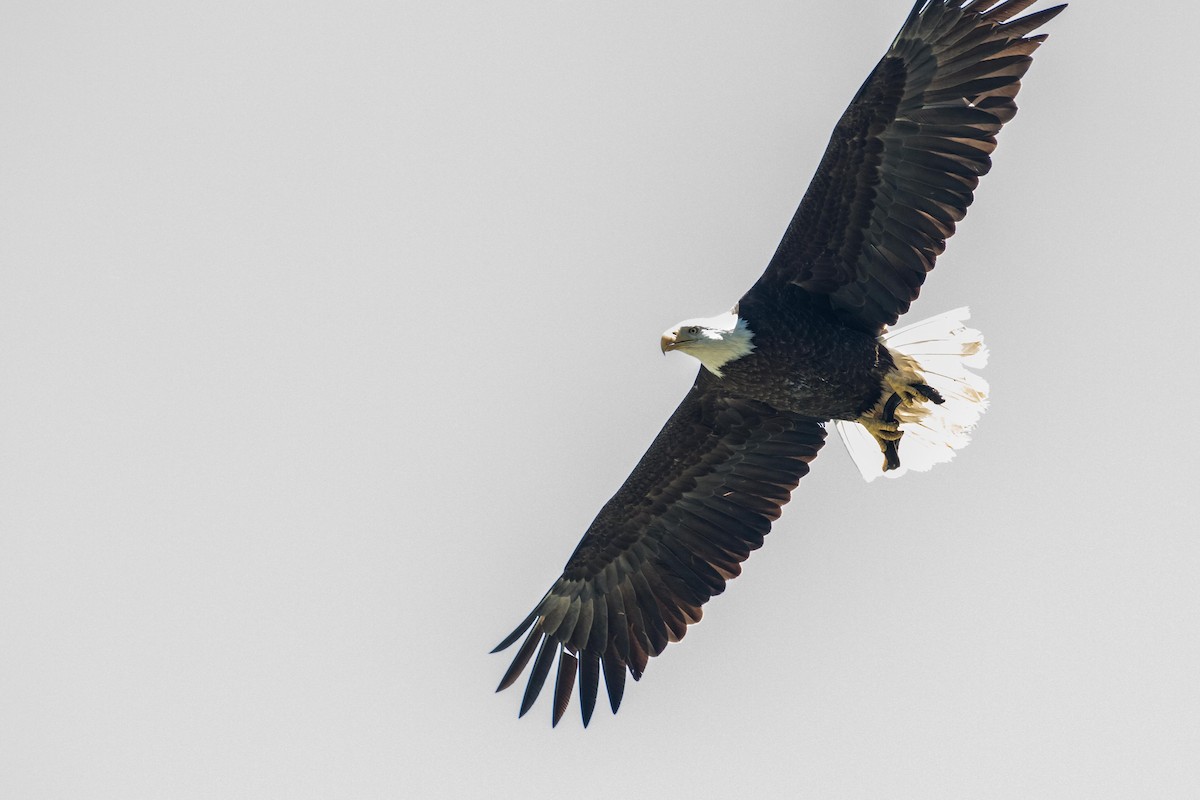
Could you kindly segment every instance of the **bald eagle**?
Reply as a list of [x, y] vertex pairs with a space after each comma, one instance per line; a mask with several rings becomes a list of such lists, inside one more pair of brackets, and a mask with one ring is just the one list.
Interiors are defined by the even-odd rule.
[[623, 485], [599, 512], [549, 591], [494, 653], [526, 636], [496, 691], [510, 687], [533, 661], [519, 715], [530, 710], [557, 660], [551, 724], [559, 723], [578, 679], [583, 725], [591, 721], [602, 672], [613, 713], [623, 697], [626, 672], [637, 681], [654, 657], [701, 619], [702, 605], [740, 573], [740, 564], [759, 546], [824, 443], [827, 423], [833, 421], [865, 478], [897, 474], [948, 460], [963, 444], [985, 406], [987, 386], [973, 371], [987, 357], [978, 333], [966, 327], [964, 308], [897, 330], [889, 330], [906, 311], [971, 202], [980, 177], [989, 171], [997, 133], [1015, 114], [1019, 84], [1045, 34], [1030, 34], [1065, 9], [1065, 4], [1015, 18], [1037, 0], [920, 0], [837, 124], [813, 179], [766, 270], [728, 313], [683, 322], [662, 334], [660, 349], [693, 355], [701, 364], [694, 384]]

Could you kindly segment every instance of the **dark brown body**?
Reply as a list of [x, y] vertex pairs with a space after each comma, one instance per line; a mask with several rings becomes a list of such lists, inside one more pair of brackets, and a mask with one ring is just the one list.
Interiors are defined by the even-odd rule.
[[793, 284], [777, 292], [763, 292], [742, 299], [737, 312], [754, 334], [755, 351], [724, 366], [716, 387], [732, 395], [757, 400], [777, 409], [820, 419], [856, 419], [880, 400], [883, 376], [893, 365], [892, 357], [876, 337], [842, 322], [825, 297], [808, 292]]

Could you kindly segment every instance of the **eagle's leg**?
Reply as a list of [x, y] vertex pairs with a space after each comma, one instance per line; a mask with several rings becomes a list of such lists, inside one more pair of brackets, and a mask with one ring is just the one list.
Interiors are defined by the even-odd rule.
[[903, 434], [899, 429], [899, 424], [895, 417], [895, 411], [903, 399], [899, 393], [893, 393], [882, 407], [878, 416], [868, 414], [859, 417], [857, 421], [862, 424], [877, 442], [884, 456], [885, 461], [883, 471], [899, 468], [900, 464], [898, 453], [898, 443]]
[[897, 434], [895, 439], [888, 439], [883, 442], [882, 448], [885, 460], [883, 472], [900, 467], [898, 453], [898, 442], [903, 433], [898, 429], [899, 425], [894, 413], [903, 398], [898, 394], [893, 394], [884, 405], [881, 417], [882, 422], [897, 426]]

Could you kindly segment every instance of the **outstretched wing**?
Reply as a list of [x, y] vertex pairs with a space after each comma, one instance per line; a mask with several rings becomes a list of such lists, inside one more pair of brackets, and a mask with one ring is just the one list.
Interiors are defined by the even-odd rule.
[[826, 295], [847, 320], [870, 332], [895, 323], [915, 299], [926, 276], [970, 204], [980, 177], [989, 171], [997, 133], [1015, 114], [1020, 81], [1045, 35], [1027, 35], [1064, 10], [1064, 4], [1012, 20], [1037, 0], [919, 0], [893, 43], [838, 122], [819, 167], [770, 264], [750, 293], [787, 281]]
[[496, 691], [512, 686], [537, 652], [519, 712], [523, 716], [534, 703], [558, 655], [552, 720], [557, 725], [569, 701], [577, 673], [584, 726], [589, 723], [597, 697], [601, 670], [604, 674], [610, 704], [615, 714], [622, 697], [626, 670], [638, 680], [651, 657], [684, 636], [687, 626], [701, 619], [701, 606], [740, 573], [740, 564], [758, 546], [825, 440], [825, 429], [819, 421], [776, 410], [762, 403], [723, 396], [714, 379], [702, 368], [696, 382], [619, 491], [600, 511], [553, 586], [521, 624], [493, 652], [503, 650], [529, 632]]

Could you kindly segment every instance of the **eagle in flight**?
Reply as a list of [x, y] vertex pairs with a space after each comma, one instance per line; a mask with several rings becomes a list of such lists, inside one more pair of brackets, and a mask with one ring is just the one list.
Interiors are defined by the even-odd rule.
[[896, 330], [888, 330], [906, 312], [970, 204], [980, 176], [988, 173], [998, 131], [1014, 117], [1020, 81], [1046, 34], [1030, 34], [1065, 9], [1065, 4], [1015, 18], [1037, 0], [918, 0], [896, 37], [838, 122], [814, 177], [765, 272], [727, 314], [683, 322], [661, 335], [661, 349], [691, 354], [702, 363], [694, 384], [626, 481], [598, 513], [552, 587], [494, 653], [525, 637], [496, 691], [510, 687], [533, 661], [519, 713], [532, 707], [557, 660], [551, 722], [559, 723], [578, 679], [583, 725], [592, 719], [602, 672], [613, 713], [620, 707], [627, 673], [639, 680], [649, 662], [702, 618], [702, 605], [740, 573], [740, 564], [759, 546], [825, 441], [827, 422], [833, 421], [864, 477], [891, 476], [951, 459], [986, 406], [987, 384], [972, 371], [987, 359], [979, 333], [964, 326], [965, 308]]

